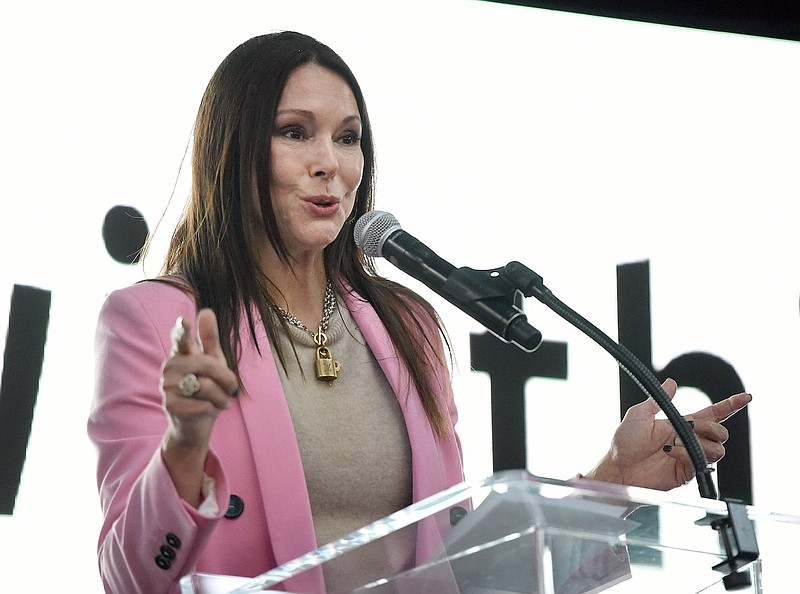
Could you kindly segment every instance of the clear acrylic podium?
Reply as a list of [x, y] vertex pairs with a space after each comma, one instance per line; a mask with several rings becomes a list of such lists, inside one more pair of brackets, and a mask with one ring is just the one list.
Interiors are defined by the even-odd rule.
[[756, 507], [739, 505], [734, 510], [727, 502], [700, 498], [677, 498], [668, 493], [581, 480], [565, 481], [536, 477], [524, 471], [505, 471], [478, 482], [461, 484], [402, 510], [345, 537], [255, 577], [228, 576], [194, 573], [181, 579], [182, 594], [240, 594], [263, 591], [308, 594], [326, 592], [320, 584], [329, 583], [328, 594], [357, 592], [381, 594], [531, 594], [720, 593], [729, 591], [777, 594], [800, 591], [800, 566], [796, 560], [800, 535], [800, 516], [760, 512]]

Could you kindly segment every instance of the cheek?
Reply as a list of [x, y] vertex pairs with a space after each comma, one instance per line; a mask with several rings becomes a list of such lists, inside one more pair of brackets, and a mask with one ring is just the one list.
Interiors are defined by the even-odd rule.
[[342, 176], [346, 176], [346, 183], [351, 188], [351, 192], [354, 193], [358, 188], [362, 180], [364, 165], [364, 161], [363, 157], [360, 153], [359, 156], [351, 161], [348, 165], [346, 172], [342, 172]]
[[286, 206], [290, 203], [290, 197], [297, 185], [298, 176], [290, 161], [273, 152], [273, 158], [271, 164], [269, 183], [270, 196], [272, 207], [278, 219], [284, 211]]
[[276, 189], [286, 185], [290, 175], [288, 168], [288, 161], [280, 152], [273, 149], [271, 153], [270, 168], [270, 186]]

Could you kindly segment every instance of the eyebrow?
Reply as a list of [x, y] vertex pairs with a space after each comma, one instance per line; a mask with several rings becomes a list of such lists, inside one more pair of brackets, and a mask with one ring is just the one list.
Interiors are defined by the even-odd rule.
[[[289, 109], [280, 110], [276, 112], [276, 117], [283, 115], [301, 115], [310, 118], [315, 118], [314, 112], [308, 110], [291, 108]], [[361, 120], [360, 115], [351, 115], [346, 117], [342, 120], [342, 124], [349, 124], [355, 122], [361, 125]]]

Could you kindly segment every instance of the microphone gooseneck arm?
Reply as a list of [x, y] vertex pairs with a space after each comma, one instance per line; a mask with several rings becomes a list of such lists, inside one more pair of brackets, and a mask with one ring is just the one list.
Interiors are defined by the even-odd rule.
[[658, 405], [662, 409], [686, 447], [695, 469], [698, 487], [701, 497], [712, 499], [718, 498], [715, 486], [711, 477], [712, 470], [708, 465], [708, 461], [696, 435], [686, 419], [678, 411], [652, 371], [624, 346], [616, 342], [595, 326], [557, 298], [544, 284], [542, 277], [518, 262], [510, 262], [504, 269], [505, 274], [517, 285], [526, 297], [534, 297], [593, 340], [615, 358], [622, 370], [626, 372], [645, 394], [653, 398]]
[[[526, 297], [534, 297], [597, 343], [616, 359], [621, 369], [627, 373], [643, 392], [653, 398], [667, 417], [683, 442], [694, 467], [700, 496], [709, 499], [719, 499], [711, 475], [712, 471], [696, 435], [688, 422], [678, 411], [652, 371], [624, 346], [614, 341], [599, 329], [557, 298], [544, 284], [542, 277], [518, 262], [510, 262], [502, 272], [517, 285]], [[750, 575], [738, 571], [759, 558], [760, 553], [754, 528], [748, 517], [745, 503], [738, 501], [726, 500], [729, 515], [720, 517], [710, 515], [702, 522], [708, 522], [717, 533], [725, 551], [726, 560], [714, 566], [714, 570], [727, 573], [722, 580], [726, 590], [734, 590], [753, 584]]]

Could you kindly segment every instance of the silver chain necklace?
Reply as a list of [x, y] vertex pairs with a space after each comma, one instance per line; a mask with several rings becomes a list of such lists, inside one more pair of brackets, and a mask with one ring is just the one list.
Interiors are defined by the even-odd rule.
[[330, 349], [327, 345], [327, 337], [325, 333], [336, 306], [336, 298], [330, 281], [328, 280], [323, 305], [323, 315], [318, 325], [318, 331], [314, 332], [292, 314], [273, 302], [273, 306], [281, 316], [290, 324], [310, 334], [317, 346], [315, 361], [315, 368], [317, 379], [321, 381], [328, 381], [330, 385], [338, 376], [338, 372], [342, 369], [339, 361], [334, 360]]

